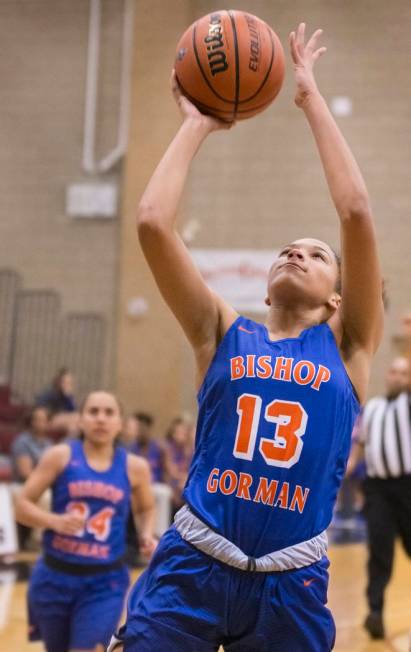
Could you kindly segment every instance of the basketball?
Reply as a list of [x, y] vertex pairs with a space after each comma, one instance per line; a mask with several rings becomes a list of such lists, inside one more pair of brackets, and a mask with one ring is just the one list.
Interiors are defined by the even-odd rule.
[[182, 36], [177, 46], [175, 65], [176, 78], [184, 95], [197, 106], [200, 111], [228, 122], [250, 118], [268, 107], [280, 91], [284, 76], [284, 53], [280, 40], [270, 26], [257, 17], [242, 11], [222, 10], [205, 15], [190, 26]]

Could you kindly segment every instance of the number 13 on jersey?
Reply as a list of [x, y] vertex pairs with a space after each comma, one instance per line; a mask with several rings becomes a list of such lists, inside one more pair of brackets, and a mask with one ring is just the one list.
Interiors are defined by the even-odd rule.
[[[264, 416], [265, 420], [275, 424], [274, 437], [269, 439], [261, 436], [259, 443], [259, 451], [268, 465], [289, 468], [298, 462], [303, 448], [302, 438], [306, 430], [307, 422], [307, 414], [299, 402], [274, 400], [266, 406]], [[262, 400], [260, 396], [251, 394], [242, 394], [237, 400], [237, 413], [239, 417], [233, 455], [239, 459], [253, 460], [262, 408]]]

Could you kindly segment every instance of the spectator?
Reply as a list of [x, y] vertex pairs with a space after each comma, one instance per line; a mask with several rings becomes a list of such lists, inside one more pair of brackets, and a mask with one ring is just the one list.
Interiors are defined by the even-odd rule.
[[[14, 487], [14, 493], [18, 493], [21, 486], [30, 475], [34, 468], [38, 463], [43, 453], [53, 442], [47, 437], [50, 423], [50, 417], [49, 412], [46, 408], [37, 406], [32, 409], [28, 423], [28, 428], [18, 436], [14, 441], [11, 448], [11, 458]], [[21, 524], [18, 524], [17, 531], [20, 550], [31, 546], [30, 540], [32, 533], [32, 529]], [[44, 497], [43, 502], [43, 507], [47, 508], [49, 501], [49, 497]]]
[[187, 425], [188, 441], [188, 446], [187, 450], [188, 450], [190, 455], [190, 459], [191, 459], [194, 453], [195, 447], [196, 425], [196, 423], [189, 417], [187, 417], [186, 421]]
[[135, 452], [137, 445], [137, 439], [139, 427], [139, 423], [134, 415], [129, 415], [124, 421], [123, 428], [120, 436], [119, 437], [119, 443], [130, 452]]
[[[165, 454], [164, 445], [154, 437], [152, 431], [154, 420], [150, 414], [143, 412], [138, 412], [134, 415], [136, 430], [136, 437], [133, 452], [144, 457], [150, 465], [153, 485], [152, 488], [156, 503], [156, 512], [155, 533], [157, 537], [161, 537], [164, 532], [168, 529], [171, 521], [171, 503], [172, 493], [171, 489], [165, 482]], [[131, 422], [126, 428], [127, 432], [127, 436], [130, 440], [133, 436], [133, 425]]]
[[61, 368], [56, 375], [52, 383], [51, 387], [43, 391], [36, 399], [36, 405], [45, 407], [50, 411], [51, 417], [51, 428], [55, 430], [62, 430], [67, 435], [72, 436], [77, 434], [79, 416], [77, 411], [77, 407], [74, 395], [74, 376], [68, 368]]
[[[131, 511], [130, 511], [127, 522], [126, 529], [126, 554], [125, 558], [128, 565], [132, 567], [136, 567], [144, 564], [139, 556], [138, 540], [139, 538], [135, 520]], [[127, 450], [128, 453], [135, 453], [138, 430], [138, 421], [134, 415], [130, 415], [124, 419], [122, 430], [118, 438], [118, 443]]]
[[181, 417], [177, 417], [171, 423], [166, 436], [165, 463], [165, 478], [173, 491], [172, 498], [172, 502], [173, 514], [183, 505], [182, 494], [187, 477], [192, 455], [192, 447], [191, 424]]
[[153, 438], [152, 431], [154, 420], [150, 414], [143, 412], [138, 412], [134, 414], [137, 424], [137, 430], [136, 443], [133, 452], [145, 458], [148, 462], [151, 468], [152, 480], [155, 483], [162, 483], [164, 480], [164, 449], [160, 442]]
[[13, 477], [13, 481], [19, 483], [23, 483], [29, 476], [33, 469], [37, 464], [45, 449], [50, 446], [52, 442], [48, 437], [50, 418], [49, 412], [46, 408], [37, 406], [33, 408], [29, 418], [28, 429], [17, 436], [12, 445], [11, 450], [11, 456]]
[[36, 404], [40, 406], [47, 407], [53, 415], [57, 413], [72, 412], [76, 411], [76, 405], [74, 397], [74, 379], [72, 374], [68, 368], [61, 368], [58, 372], [53, 381], [51, 387], [47, 389], [37, 397]]

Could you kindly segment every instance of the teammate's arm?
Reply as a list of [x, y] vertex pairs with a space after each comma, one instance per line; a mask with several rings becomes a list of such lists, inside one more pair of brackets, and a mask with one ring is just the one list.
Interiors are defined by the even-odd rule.
[[173, 92], [183, 118], [183, 123], [154, 172], [141, 199], [138, 210], [137, 225], [139, 238], [143, 251], [162, 295], [180, 323], [195, 351], [199, 351], [210, 344], [212, 349], [237, 316], [234, 310], [213, 294], [203, 281], [175, 227], [177, 211], [192, 160], [202, 143], [211, 132], [223, 128], [224, 123], [200, 113], [179, 91], [174, 75], [172, 79]]
[[140, 550], [144, 556], [150, 556], [158, 543], [154, 537], [155, 503], [151, 487], [151, 475], [150, 468], [146, 460], [141, 457], [129, 454], [127, 457], [127, 464], [128, 472], [131, 488], [131, 504], [133, 515], [135, 519], [139, 536]]
[[[382, 333], [383, 312], [382, 299], [382, 282], [376, 240], [375, 229], [367, 190], [359, 168], [324, 99], [319, 92], [313, 73], [313, 66], [326, 49], [317, 45], [321, 30], [317, 30], [305, 45], [304, 40], [305, 25], [301, 23], [297, 31], [290, 34], [290, 44], [297, 86], [296, 104], [303, 109], [312, 131], [318, 148], [331, 196], [340, 219], [341, 231], [342, 267], [342, 304], [341, 315], [342, 337], [342, 348], [346, 348], [349, 356], [356, 351], [360, 351], [370, 358], [378, 346]], [[359, 384], [362, 389], [364, 379], [360, 379]]]
[[51, 513], [39, 507], [36, 503], [46, 489], [50, 488], [69, 460], [70, 450], [66, 444], [60, 444], [50, 448], [45, 452], [25, 483], [21, 491], [15, 498], [16, 520], [25, 526], [51, 529], [61, 534], [73, 535], [85, 524], [83, 519], [71, 514], [62, 515]]

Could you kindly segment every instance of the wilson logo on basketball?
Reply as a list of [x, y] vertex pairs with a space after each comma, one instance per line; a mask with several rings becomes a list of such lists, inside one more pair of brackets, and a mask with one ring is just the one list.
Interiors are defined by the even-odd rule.
[[249, 118], [264, 110], [274, 99], [280, 90], [284, 75], [284, 55], [282, 46], [278, 37], [268, 24], [257, 17], [246, 12], [231, 10], [215, 10], [195, 21], [182, 35], [177, 45], [175, 59], [175, 73], [181, 91], [201, 112], [218, 118], [228, 123]]
[[260, 51], [259, 34], [258, 30], [257, 21], [250, 15], [245, 14], [245, 17], [249, 31], [250, 39], [250, 50], [249, 65], [249, 69], [255, 72], [258, 70], [260, 58]]
[[206, 45], [208, 62], [210, 67], [210, 71], [213, 76], [219, 73], [226, 71], [229, 68], [224, 50], [223, 32], [221, 25], [220, 14], [211, 14], [210, 19], [209, 30], [208, 35], [203, 39]]

